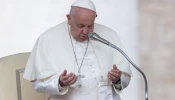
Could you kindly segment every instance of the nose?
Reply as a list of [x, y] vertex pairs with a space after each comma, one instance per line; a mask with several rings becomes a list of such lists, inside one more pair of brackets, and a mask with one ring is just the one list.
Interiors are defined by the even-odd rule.
[[86, 26], [83, 30], [83, 34], [86, 35], [89, 33], [89, 30]]

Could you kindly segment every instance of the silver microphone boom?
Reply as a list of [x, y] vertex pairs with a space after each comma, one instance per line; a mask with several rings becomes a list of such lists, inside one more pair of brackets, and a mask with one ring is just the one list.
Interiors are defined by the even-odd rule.
[[88, 37], [92, 40], [98, 41], [107, 45], [117, 50], [131, 63], [142, 75], [144, 79], [145, 85], [145, 100], [148, 100], [148, 88], [147, 79], [144, 73], [142, 73], [144, 72], [140, 70], [130, 59], [122, 50], [113, 44], [106, 40], [102, 38], [97, 34], [93, 32], [90, 32], [88, 35]]

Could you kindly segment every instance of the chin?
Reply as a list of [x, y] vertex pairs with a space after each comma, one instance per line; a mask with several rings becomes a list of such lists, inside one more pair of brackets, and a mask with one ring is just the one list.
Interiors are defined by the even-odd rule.
[[81, 39], [78, 41], [82, 42], [88, 39], [89, 38], [84, 38], [86, 39]]

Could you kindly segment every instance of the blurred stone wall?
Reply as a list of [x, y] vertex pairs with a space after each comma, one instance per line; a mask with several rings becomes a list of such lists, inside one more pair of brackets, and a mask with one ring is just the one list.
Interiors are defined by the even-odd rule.
[[[175, 87], [175, 0], [139, 0], [139, 38], [140, 44], [139, 42], [140, 48], [139, 46], [140, 52], [140, 65], [142, 69], [145, 73], [148, 79], [149, 91], [149, 100], [175, 100], [175, 93], [174, 95]], [[144, 94], [143, 96], [144, 90], [144, 85], [141, 85], [141, 99], [139, 100], [144, 100]]]

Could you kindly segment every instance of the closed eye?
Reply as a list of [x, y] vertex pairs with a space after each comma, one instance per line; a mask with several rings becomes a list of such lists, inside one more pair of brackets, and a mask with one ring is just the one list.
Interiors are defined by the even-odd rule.
[[79, 28], [83, 28], [85, 26], [81, 24], [78, 24], [77, 27]]

